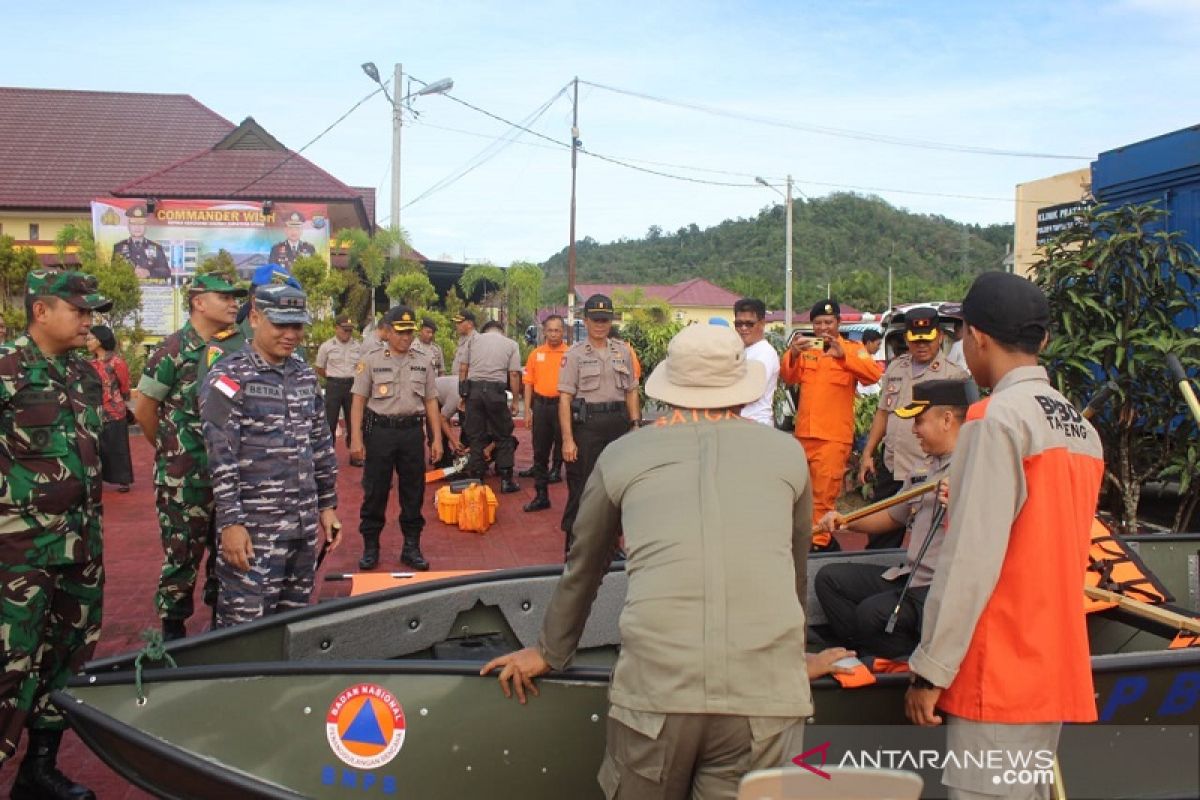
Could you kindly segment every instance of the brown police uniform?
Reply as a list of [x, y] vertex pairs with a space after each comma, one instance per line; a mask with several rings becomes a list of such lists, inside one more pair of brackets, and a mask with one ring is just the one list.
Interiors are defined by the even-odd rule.
[[419, 541], [425, 522], [421, 511], [424, 495], [424, 430], [427, 398], [437, 399], [434, 369], [428, 357], [411, 349], [403, 354], [394, 353], [389, 346], [364, 355], [357, 367], [352, 393], [367, 398], [364, 422], [365, 461], [363, 475], [364, 496], [360, 513], [360, 533], [364, 540], [364, 555], [359, 567], [372, 569], [378, 561], [379, 538], [384, 525], [393, 472], [397, 474], [401, 509], [400, 524], [404, 539], [402, 559], [409, 563], [413, 553], [420, 558]]
[[355, 369], [362, 356], [363, 345], [352, 338], [345, 343], [338, 341], [335, 335], [323, 343], [318, 349], [315, 366], [325, 371], [325, 404], [327, 420], [332, 434], [336, 434], [336, 429], [339, 418], [345, 417], [345, 439], [348, 446], [350, 441], [350, 422], [351, 390], [355, 376]]
[[947, 361], [944, 355], [939, 353], [932, 361], [925, 365], [914, 364], [911, 353], [905, 353], [892, 361], [885, 370], [881, 383], [882, 389], [879, 408], [888, 413], [886, 431], [884, 437], [884, 466], [893, 476], [895, 481], [904, 482], [914, 473], [926, 472], [928, 459], [912, 431], [913, 419], [904, 419], [891, 412], [912, 402], [912, 389], [914, 385], [931, 380], [965, 380], [969, 377], [965, 371]]
[[[568, 496], [560, 527], [566, 535], [566, 547], [569, 552], [573, 538], [572, 531], [584, 486], [598, 458], [606, 447], [631, 428], [626, 398], [628, 393], [637, 390], [632, 351], [628, 344], [608, 339], [604, 347], [596, 348], [587, 338], [571, 347], [563, 357], [559, 375], [558, 389], [560, 396], [569, 394], [572, 405], [570, 432], [578, 449], [577, 459], [566, 464]], [[563, 439], [567, 440], [567, 429], [563, 430]]]
[[435, 377], [439, 377], [445, 373], [445, 364], [443, 351], [436, 341], [432, 341], [427, 344], [414, 340], [411, 348], [428, 356], [435, 367]]
[[512, 476], [514, 445], [512, 416], [507, 397], [510, 373], [521, 371], [519, 346], [515, 342], [494, 329], [486, 333], [467, 337], [460, 349], [459, 363], [466, 366], [466, 419], [464, 423], [464, 434], [469, 442], [470, 453], [465, 471], [469, 475], [482, 476], [485, 469], [484, 448], [489, 441], [495, 441], [494, 459], [497, 470], [506, 483], [502, 488], [513, 492]]

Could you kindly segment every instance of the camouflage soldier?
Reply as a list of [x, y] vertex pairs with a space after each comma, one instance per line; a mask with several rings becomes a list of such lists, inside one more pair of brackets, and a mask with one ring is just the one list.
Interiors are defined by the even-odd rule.
[[273, 264], [278, 264], [290, 269], [298, 257], [315, 255], [316, 251], [312, 244], [301, 240], [301, 235], [305, 221], [305, 216], [297, 211], [292, 211], [286, 217], [286, 239], [275, 244], [270, 250], [268, 260]]
[[145, 238], [147, 211], [145, 205], [138, 204], [126, 211], [127, 223], [130, 236], [114, 245], [113, 256], [120, 256], [131, 263], [138, 278], [168, 279], [172, 276], [165, 249], [157, 243]]
[[101, 427], [101, 386], [96, 372], [74, 350], [83, 346], [95, 311], [107, 311], [113, 304], [98, 293], [96, 279], [77, 272], [35, 271], [28, 275], [25, 304], [29, 331], [0, 349], [0, 592], [0, 639], [3, 645], [4, 671], [0, 683], [0, 765], [15, 753], [23, 727], [31, 729], [29, 746], [12, 789], [12, 797], [94, 798], [93, 792], [67, 779], [56, 767], [57, 754], [66, 722], [48, 700], [91, 655], [100, 632], [102, 584], [101, 485], [98, 443]]
[[[209, 369], [224, 356], [240, 351], [251, 338], [253, 333], [249, 321], [249, 312], [252, 306], [252, 294], [256, 287], [273, 284], [278, 285], [284, 284], [300, 289], [300, 284], [286, 268], [277, 264], [269, 263], [258, 267], [251, 277], [249, 293], [251, 297], [237, 310], [236, 325], [218, 333], [209, 341], [207, 350], [200, 364], [197, 375], [197, 385], [203, 385]], [[303, 358], [303, 350], [299, 349], [296, 353]]]
[[[140, 395], [134, 413], [147, 439], [154, 445], [156, 453], [154, 480], [164, 556], [155, 603], [162, 622], [164, 639], [178, 639], [186, 635], [185, 623], [194, 611], [193, 595], [201, 560], [213, 549], [212, 492], [197, 405], [198, 370], [210, 339], [234, 323], [238, 298], [247, 294], [217, 274], [196, 275], [188, 291], [189, 321], [178, 331], [166, 338], [148, 359], [138, 387]], [[216, 600], [210, 557], [209, 583], [205, 591], [205, 601], [211, 604]]]
[[336, 514], [336, 457], [316, 373], [294, 354], [309, 320], [304, 292], [283, 284], [257, 287], [250, 317], [254, 332], [252, 343], [214, 365], [201, 390], [200, 403], [204, 439], [210, 461], [217, 527], [221, 534], [216, 570], [220, 585], [216, 619], [219, 628], [306, 605], [313, 589], [321, 531], [330, 550], [338, 544], [340, 527]]

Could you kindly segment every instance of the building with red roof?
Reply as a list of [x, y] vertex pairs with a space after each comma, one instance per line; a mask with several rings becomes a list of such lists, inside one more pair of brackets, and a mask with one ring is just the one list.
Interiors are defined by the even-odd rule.
[[622, 301], [622, 297], [636, 305], [636, 298], [640, 296], [650, 300], [663, 302], [670, 306], [673, 319], [684, 324], [695, 322], [707, 322], [713, 317], [720, 317], [729, 321], [733, 320], [733, 305], [741, 296], [701, 278], [695, 278], [672, 285], [600, 284], [576, 284], [577, 314], [582, 315], [583, 302], [594, 293], [610, 296], [618, 307], [632, 303]]
[[333, 231], [350, 227], [374, 229], [374, 189], [349, 186], [282, 144], [249, 117], [237, 126], [188, 95], [15, 88], [0, 87], [0, 233], [13, 237], [19, 245], [31, 246], [47, 263], [58, 263], [53, 239], [67, 222], [90, 219], [90, 201], [106, 196], [166, 199], [241, 199], [256, 201], [326, 203]]

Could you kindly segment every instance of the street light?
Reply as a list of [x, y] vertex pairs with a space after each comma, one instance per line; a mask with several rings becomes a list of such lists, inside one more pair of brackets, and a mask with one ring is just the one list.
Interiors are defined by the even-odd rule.
[[[424, 84], [421, 88], [403, 96], [398, 96], [403, 78], [402, 65], [398, 63], [394, 66], [393, 88], [396, 93], [395, 97], [389, 93], [374, 62], [366, 62], [360, 66], [364, 73], [380, 87], [393, 109], [392, 161], [391, 188], [391, 225], [399, 231], [400, 226], [401, 148], [401, 139], [403, 102], [417, 96], [443, 94], [453, 88], [454, 82], [449, 78], [444, 78], [428, 84]], [[399, 241], [393, 245], [391, 256], [399, 257]]]
[[786, 177], [786, 195], [761, 177], [756, 177], [755, 181], [761, 185], [771, 189], [785, 198], [785, 298], [785, 343], [789, 340], [791, 335], [793, 322], [793, 300], [792, 295], [793, 275], [792, 190], [793, 182], [791, 174]]

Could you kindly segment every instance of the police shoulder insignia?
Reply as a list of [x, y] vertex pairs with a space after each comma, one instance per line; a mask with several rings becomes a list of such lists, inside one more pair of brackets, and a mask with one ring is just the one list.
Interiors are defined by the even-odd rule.
[[365, 368], [365, 361], [360, 361], [356, 364], [355, 371], [356, 374], [360, 374], [364, 372]]

